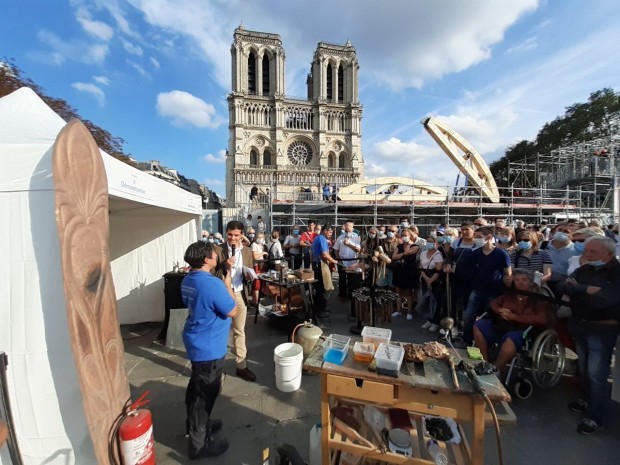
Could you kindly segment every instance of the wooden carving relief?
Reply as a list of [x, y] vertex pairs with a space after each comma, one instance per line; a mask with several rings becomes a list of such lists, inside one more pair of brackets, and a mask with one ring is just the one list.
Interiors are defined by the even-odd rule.
[[124, 351], [117, 316], [115, 291], [113, 285], [108, 249], [109, 229], [107, 177], [100, 152], [91, 134], [81, 121], [74, 119], [63, 128], [56, 140], [52, 162], [55, 187], [55, 208], [57, 228], [59, 236], [63, 278], [70, 338], [82, 394], [83, 406], [96, 456], [99, 464], [109, 464], [108, 445], [113, 425], [130, 396], [127, 377], [124, 368]]

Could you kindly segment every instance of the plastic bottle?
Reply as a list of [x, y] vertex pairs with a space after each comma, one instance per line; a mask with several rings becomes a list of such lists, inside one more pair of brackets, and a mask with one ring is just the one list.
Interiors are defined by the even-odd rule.
[[322, 427], [320, 421], [311, 428], [309, 435], [309, 465], [321, 465], [322, 461], [322, 454], [321, 441]]
[[441, 449], [436, 441], [432, 440], [429, 440], [426, 445], [428, 450], [429, 454], [433, 460], [436, 465], [448, 465], [449, 461], [445, 453]]

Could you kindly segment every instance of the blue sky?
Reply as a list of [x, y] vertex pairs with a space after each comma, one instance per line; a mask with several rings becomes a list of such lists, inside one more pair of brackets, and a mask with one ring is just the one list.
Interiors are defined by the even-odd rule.
[[230, 47], [234, 30], [241, 22], [246, 29], [280, 34], [286, 54], [286, 95], [305, 96], [305, 78], [318, 41], [343, 44], [349, 39], [356, 48], [360, 65], [360, 100], [363, 106], [363, 152], [367, 177], [405, 175], [444, 186], [455, 183], [457, 170], [421, 127], [420, 120], [433, 114], [467, 138], [489, 162], [502, 155], [506, 147], [524, 138], [532, 139], [544, 123], [563, 113], [566, 106], [586, 100], [591, 92], [607, 87], [620, 90], [619, 30], [620, 13], [614, 0], [577, 1], [525, 0], [329, 0], [300, 1], [280, 0], [25, 0], [3, 3], [0, 12], [0, 56], [11, 57], [24, 72], [52, 96], [67, 100], [81, 115], [126, 141], [125, 150], [140, 161], [157, 160], [223, 194], [228, 127], [227, 95], [230, 90]]

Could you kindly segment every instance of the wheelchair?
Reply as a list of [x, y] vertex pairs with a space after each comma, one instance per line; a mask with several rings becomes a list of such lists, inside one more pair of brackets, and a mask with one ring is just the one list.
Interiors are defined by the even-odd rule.
[[[566, 350], [559, 332], [554, 328], [537, 328], [530, 325], [523, 333], [523, 345], [521, 351], [514, 356], [507, 366], [507, 372], [504, 383], [508, 390], [519, 399], [528, 399], [533, 394], [535, 386], [542, 388], [550, 388], [556, 385], [562, 376], [566, 362]], [[541, 293], [550, 299], [554, 299], [553, 292], [544, 285], [541, 289]], [[552, 302], [550, 307], [554, 322], [557, 313], [558, 305]]]

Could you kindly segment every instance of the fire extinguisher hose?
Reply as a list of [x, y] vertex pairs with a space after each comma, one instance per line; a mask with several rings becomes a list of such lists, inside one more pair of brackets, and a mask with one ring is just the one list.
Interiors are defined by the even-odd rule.
[[113, 465], [122, 465], [121, 461], [121, 445], [119, 435], [119, 429], [124, 420], [131, 414], [143, 406], [149, 403], [151, 401], [146, 398], [151, 391], [147, 390], [134, 402], [130, 404], [131, 398], [127, 399], [125, 406], [122, 412], [113, 423], [110, 436], [108, 441], [109, 445], [108, 450], [110, 463]]

